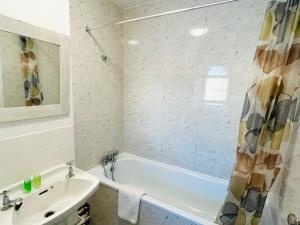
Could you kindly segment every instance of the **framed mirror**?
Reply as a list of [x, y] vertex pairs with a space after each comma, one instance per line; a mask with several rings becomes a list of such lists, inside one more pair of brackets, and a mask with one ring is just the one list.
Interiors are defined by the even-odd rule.
[[69, 113], [69, 105], [70, 93], [69, 89], [70, 65], [69, 40], [67, 36], [60, 34], [26, 23], [4, 16], [0, 16], [0, 122], [4, 122], [45, 117], [60, 115]]

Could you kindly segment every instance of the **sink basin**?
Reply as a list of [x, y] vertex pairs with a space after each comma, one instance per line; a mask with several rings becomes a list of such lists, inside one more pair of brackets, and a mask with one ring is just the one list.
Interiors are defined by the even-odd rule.
[[95, 177], [80, 170], [75, 168], [74, 170], [75, 176], [69, 179], [65, 178], [66, 170], [62, 170], [64, 171], [49, 177], [46, 185], [30, 194], [17, 195], [17, 193], [11, 198], [12, 200], [16, 196], [23, 198], [23, 203], [21, 207], [18, 211], [12, 208], [4, 212], [0, 212], [0, 224], [11, 225], [49, 225], [58, 223], [66, 218], [81, 206], [97, 189], [99, 182], [98, 178]]

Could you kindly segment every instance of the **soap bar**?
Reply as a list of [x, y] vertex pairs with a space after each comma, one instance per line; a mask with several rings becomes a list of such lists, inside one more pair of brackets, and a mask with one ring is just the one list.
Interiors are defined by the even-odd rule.
[[32, 185], [31, 178], [28, 177], [24, 179], [24, 191], [28, 193], [31, 192], [32, 188]]

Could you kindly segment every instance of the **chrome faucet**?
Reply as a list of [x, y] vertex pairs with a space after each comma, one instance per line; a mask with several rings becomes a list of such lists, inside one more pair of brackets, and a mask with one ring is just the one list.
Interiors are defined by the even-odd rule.
[[111, 170], [112, 180], [115, 181], [115, 175], [114, 173], [115, 167], [114, 163], [116, 162], [117, 156], [119, 153], [119, 151], [118, 150], [115, 150], [111, 151], [104, 155], [101, 160], [100, 163], [102, 166], [104, 170], [106, 178], [107, 176], [108, 178], [106, 170], [106, 164], [107, 166], [110, 162], [111, 163], [110, 172]]
[[9, 191], [3, 191], [0, 195], [3, 195], [3, 208], [2, 206], [1, 211], [5, 211], [11, 208], [11, 207], [15, 207], [16, 211], [17, 210], [21, 207], [23, 199], [22, 198], [18, 198], [14, 200], [10, 200], [8, 194]]
[[106, 166], [107, 164], [112, 162], [116, 162], [116, 157], [119, 153], [119, 151], [117, 150], [112, 150], [114, 151], [110, 151], [102, 157], [101, 162], [100, 161], [101, 165], [102, 165]]
[[65, 164], [69, 167], [68, 170], [69, 168], [68, 173], [66, 176], [67, 179], [71, 178], [75, 176], [73, 167], [74, 161], [75, 160], [72, 160], [68, 162]]

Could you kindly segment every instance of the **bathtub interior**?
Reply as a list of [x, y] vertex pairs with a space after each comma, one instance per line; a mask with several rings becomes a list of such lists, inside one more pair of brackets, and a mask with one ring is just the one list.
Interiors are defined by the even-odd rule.
[[[108, 178], [111, 185], [113, 183], [122, 185], [126, 184], [144, 191], [150, 197], [164, 203], [183, 211], [196, 217], [203, 218], [209, 221], [214, 221], [223, 202], [226, 196], [228, 182], [222, 179], [208, 176], [158, 162], [149, 160], [126, 153], [122, 153], [118, 158], [114, 171], [115, 175], [115, 182], [111, 182], [110, 166], [106, 167]], [[102, 178], [104, 178], [104, 170], [101, 171]]]

